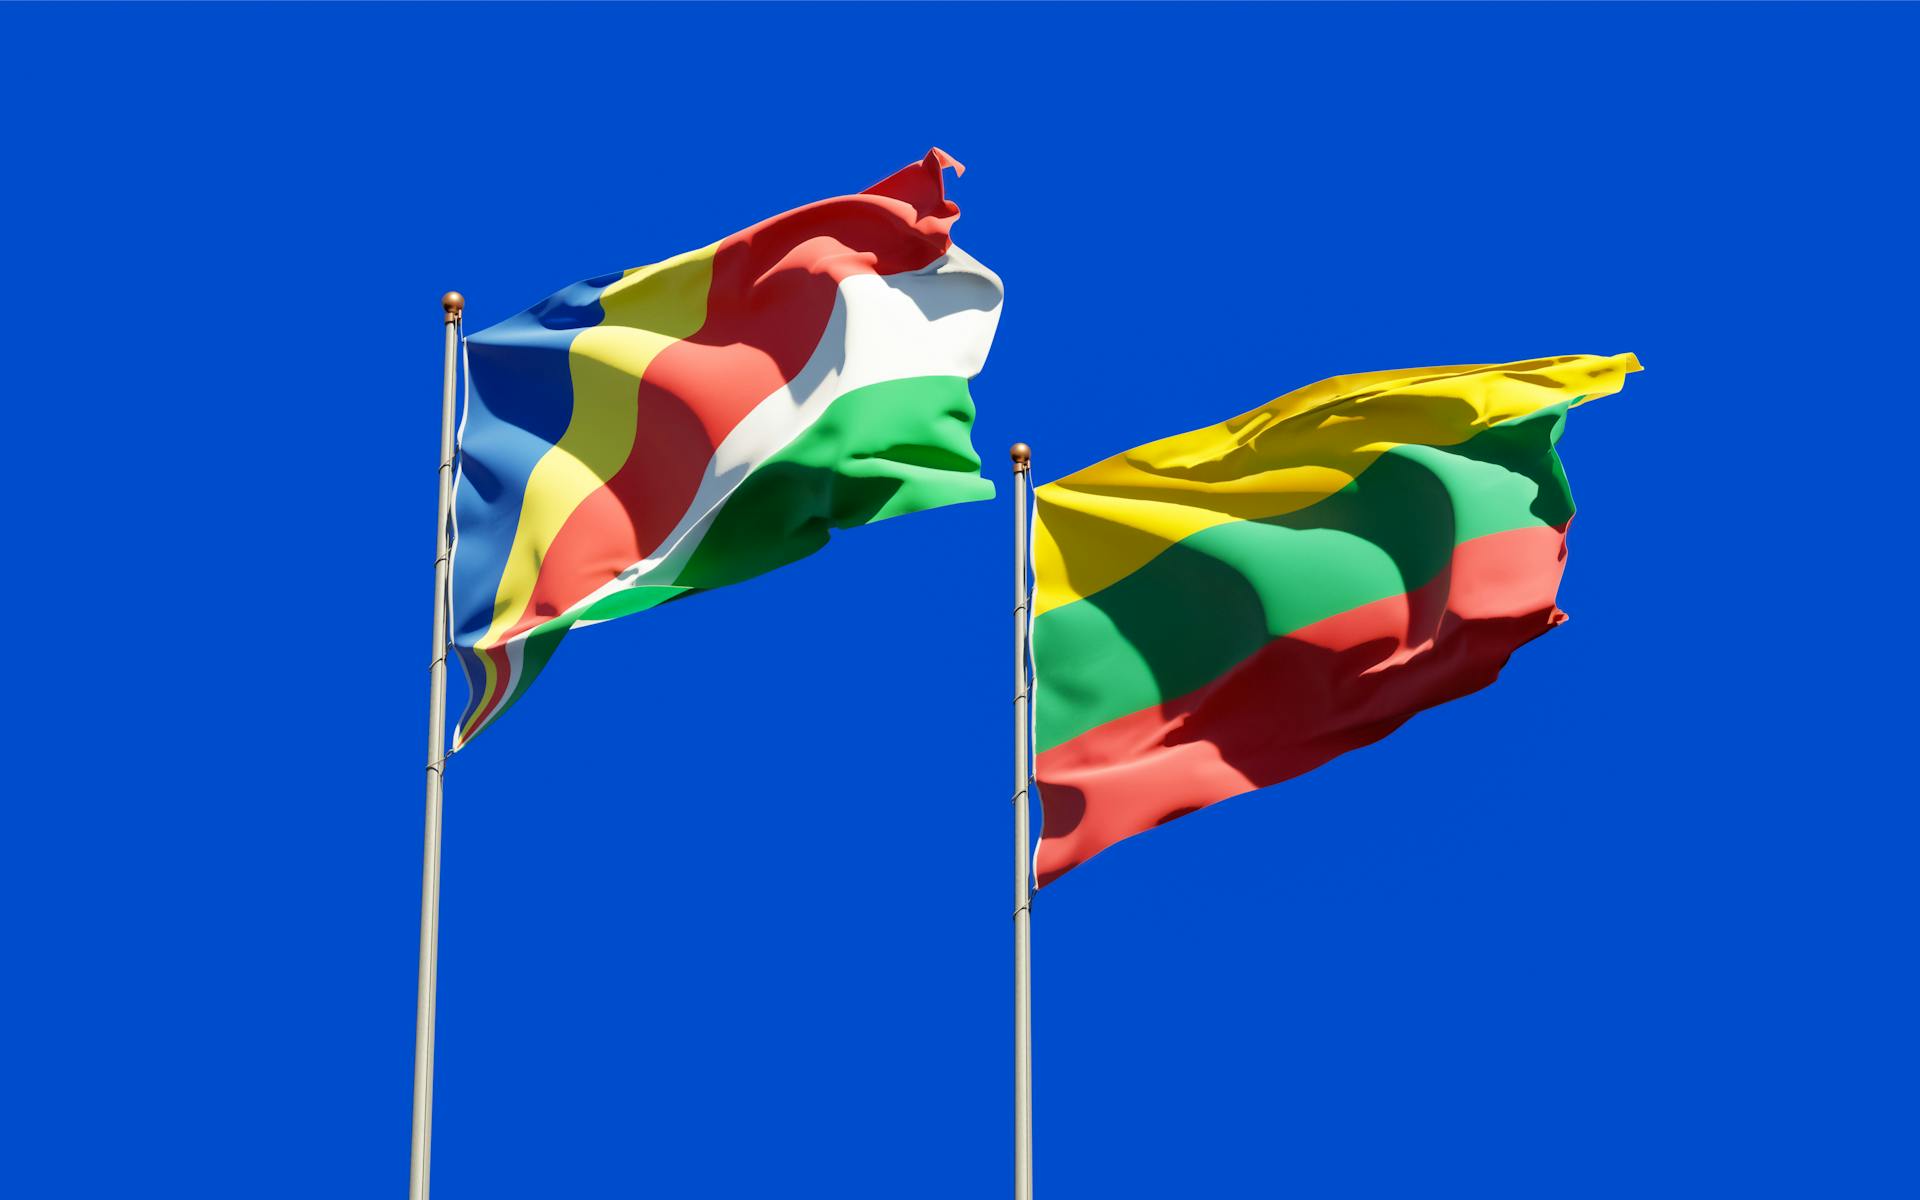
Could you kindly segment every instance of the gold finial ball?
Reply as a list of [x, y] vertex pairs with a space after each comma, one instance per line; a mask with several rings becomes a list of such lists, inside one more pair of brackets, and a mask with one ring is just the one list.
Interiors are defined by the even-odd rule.
[[443, 309], [450, 315], [462, 313], [464, 305], [464, 298], [462, 294], [456, 291], [449, 291], [443, 295], [442, 301]]
[[1031, 449], [1028, 444], [1021, 442], [1013, 444], [1010, 450], [1010, 456], [1013, 462], [1018, 465], [1025, 465], [1030, 461]]

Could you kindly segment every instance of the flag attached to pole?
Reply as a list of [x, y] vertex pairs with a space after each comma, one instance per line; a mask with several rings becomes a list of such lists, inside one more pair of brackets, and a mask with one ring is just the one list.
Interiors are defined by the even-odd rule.
[[1617, 391], [1639, 362], [1627, 355], [1385, 372], [1327, 379], [1223, 424], [1151, 443], [1036, 489], [1034, 658], [1037, 776], [1045, 817], [1035, 866], [1042, 885], [1118, 841], [1236, 794], [1286, 780], [1387, 735], [1417, 712], [1489, 685], [1516, 648], [1565, 620], [1555, 602], [1573, 504], [1554, 449], [1569, 407]]
[[754, 576], [818, 550], [833, 530], [993, 494], [969, 440], [974, 411], [967, 382], [983, 366], [1001, 311], [1001, 281], [949, 239], [959, 209], [944, 196], [943, 169], [961, 165], [936, 150], [863, 193], [812, 203], [665, 262], [581, 282], [467, 340], [471, 393], [462, 433], [453, 588], [455, 644], [471, 693], [454, 738], [462, 746], [518, 699], [569, 630]]

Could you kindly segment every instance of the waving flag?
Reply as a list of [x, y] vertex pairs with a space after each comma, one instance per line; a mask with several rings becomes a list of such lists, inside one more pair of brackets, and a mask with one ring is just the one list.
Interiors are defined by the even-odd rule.
[[1386, 372], [1325, 380], [1226, 423], [1139, 447], [1036, 490], [1034, 644], [1037, 776], [1045, 817], [1035, 868], [1042, 885], [1122, 839], [1237, 794], [1285, 780], [1387, 735], [1417, 712], [1489, 685], [1516, 648], [1565, 620], [1555, 602], [1573, 504], [1554, 449], [1569, 407], [1618, 390], [1638, 361], [1628, 355]]
[[966, 381], [983, 366], [1002, 305], [1000, 280], [949, 240], [958, 209], [944, 196], [943, 169], [961, 165], [938, 150], [862, 193], [812, 203], [665, 262], [579, 283], [468, 340], [471, 398], [461, 437], [453, 589], [455, 644], [472, 697], [454, 736], [457, 749], [519, 699], [569, 629], [646, 609], [696, 590], [738, 582], [814, 552], [833, 530], [993, 494], [969, 440], [974, 410]]

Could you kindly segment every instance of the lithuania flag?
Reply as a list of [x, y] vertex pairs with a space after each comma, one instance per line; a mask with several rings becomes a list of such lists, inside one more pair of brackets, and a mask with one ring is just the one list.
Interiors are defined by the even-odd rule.
[[944, 195], [943, 170], [960, 166], [937, 150], [864, 192], [808, 204], [676, 258], [579, 283], [468, 340], [471, 396], [461, 435], [453, 582], [454, 642], [471, 690], [454, 742], [457, 749], [519, 698], [569, 630], [751, 577], [819, 550], [833, 530], [993, 494], [969, 441], [974, 410], [967, 383], [983, 366], [1001, 310], [1001, 281], [949, 240], [958, 209]]
[[1627, 355], [1385, 372], [1327, 379], [1225, 423], [1133, 449], [1036, 490], [1034, 647], [1037, 777], [1046, 818], [1035, 867], [1042, 885], [1122, 839], [1231, 796], [1291, 778], [1390, 733], [1415, 713], [1489, 685], [1516, 648], [1565, 620], [1555, 601], [1574, 507], [1554, 449], [1569, 407], [1618, 390], [1638, 361]]

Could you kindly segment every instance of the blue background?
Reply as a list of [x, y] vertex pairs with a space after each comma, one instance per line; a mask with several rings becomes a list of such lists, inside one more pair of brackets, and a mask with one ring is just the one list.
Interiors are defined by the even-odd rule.
[[998, 347], [976, 386], [980, 446], [1003, 497], [845, 534], [827, 553], [748, 584], [575, 636], [523, 705], [455, 761], [449, 778], [434, 1176], [436, 1196], [1002, 1196], [1010, 1173], [1008, 442], [1030, 440], [1042, 480], [1336, 372], [1631, 349], [1648, 370], [1572, 419], [1562, 449], [1581, 508], [1563, 600], [1573, 622], [1519, 654], [1502, 682], [1289, 786], [1229, 802], [1118, 847], [1042, 894], [1036, 909], [1038, 1180], [1043, 1197], [1913, 1196], [1916, 1169], [1915, 802], [1909, 775], [1912, 552], [1905, 489], [1915, 323], [1913, 8], [529, 8], [4, 9], [0, 93], [6, 107], [7, 571], [15, 616], [0, 882], [6, 984], [0, 1190], [14, 1196], [398, 1196], [406, 1178], [442, 290], [463, 289], [476, 330], [576, 279], [669, 256], [795, 204], [864, 187], [938, 144], [968, 163], [957, 239], [1008, 281]]

